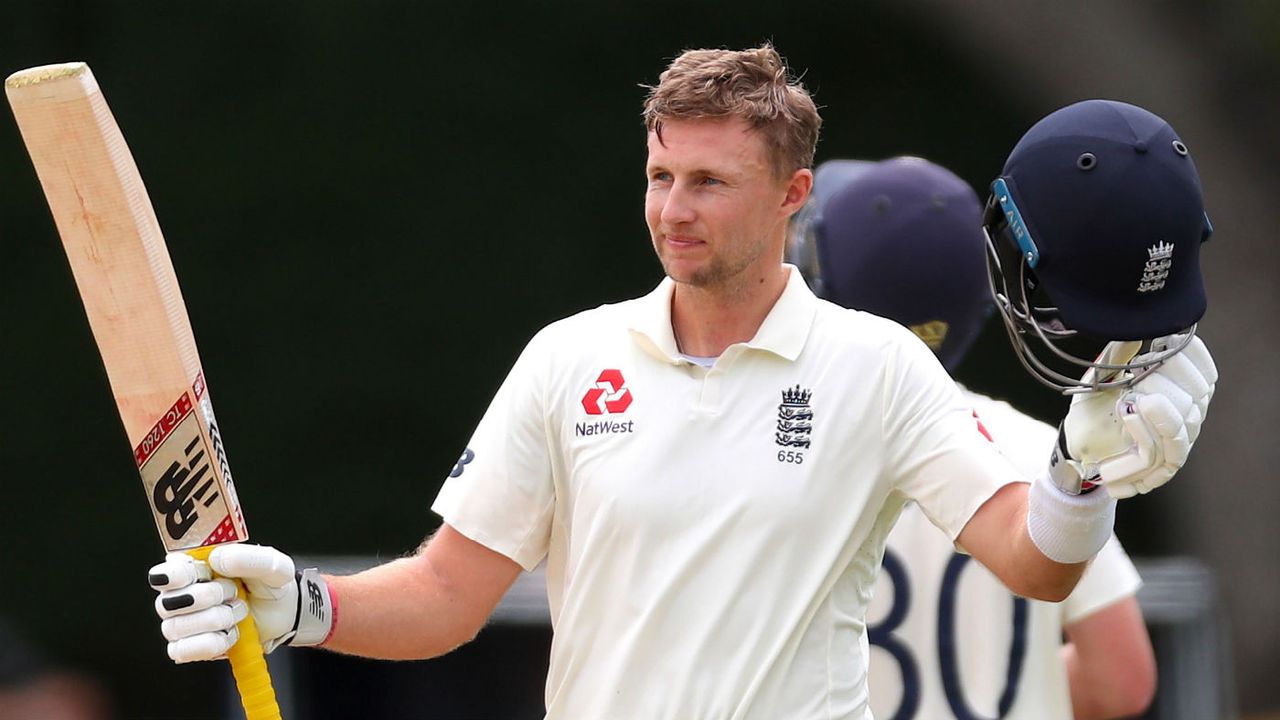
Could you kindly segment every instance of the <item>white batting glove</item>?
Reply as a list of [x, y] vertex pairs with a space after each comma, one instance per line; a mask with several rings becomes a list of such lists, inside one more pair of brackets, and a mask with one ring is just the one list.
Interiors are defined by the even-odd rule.
[[[271, 547], [236, 543], [217, 547], [210, 553], [208, 563], [196, 560], [186, 553], [169, 553], [164, 562], [149, 570], [149, 584], [159, 592], [154, 608], [162, 620], [160, 629], [168, 642], [168, 654], [173, 661], [180, 663], [223, 658], [239, 638], [238, 624], [251, 611], [258, 629], [264, 652], [268, 653], [282, 645], [313, 646], [324, 641], [332, 630], [333, 614], [328, 587], [315, 568], [296, 573], [293, 559]], [[236, 597], [236, 584], [228, 578], [242, 579], [247, 591], [247, 604]]]
[[[1069, 493], [1083, 493], [1100, 484], [1115, 499], [1146, 493], [1166, 483], [1183, 466], [1204, 419], [1219, 374], [1203, 341], [1197, 336], [1184, 349], [1131, 388], [1076, 395], [1061, 428], [1059, 443], [1052, 457], [1050, 475], [1056, 486]], [[1152, 352], [1133, 359], [1137, 363], [1181, 342], [1184, 337], [1175, 335], [1154, 340]], [[1120, 344], [1112, 343], [1108, 352]]]
[[[1195, 443], [1215, 390], [1219, 372], [1206, 346], [1200, 337], [1196, 336], [1178, 354], [1164, 362], [1156, 371], [1135, 385], [1135, 390], [1147, 394], [1162, 394], [1171, 399], [1180, 411], [1185, 409], [1184, 418], [1190, 443]], [[1140, 362], [1182, 342], [1184, 335], [1172, 335], [1152, 341], [1152, 352], [1135, 358], [1135, 362]]]
[[[1027, 529], [1032, 540], [1047, 558], [1064, 563], [1084, 562], [1093, 556], [1109, 538], [1113, 523], [1116, 500], [1151, 491], [1167, 482], [1183, 466], [1204, 418], [1215, 387], [1217, 371], [1204, 343], [1198, 337], [1133, 386], [1074, 395], [1052, 453], [1047, 475], [1034, 481], [1028, 496]], [[1153, 341], [1151, 353], [1134, 357], [1140, 344], [1133, 342], [1110, 342], [1100, 358], [1101, 363], [1120, 364], [1131, 361], [1139, 366], [1171, 347], [1177, 347], [1186, 336], [1173, 335]], [[1115, 376], [1098, 376], [1092, 367], [1083, 378], [1086, 382], [1113, 380]], [[1107, 493], [1090, 494], [1101, 486]]]

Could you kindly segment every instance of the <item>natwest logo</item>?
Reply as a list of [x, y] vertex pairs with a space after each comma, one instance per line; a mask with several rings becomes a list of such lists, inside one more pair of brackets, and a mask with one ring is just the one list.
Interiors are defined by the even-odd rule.
[[582, 399], [583, 408], [589, 415], [612, 414], [624, 413], [632, 402], [633, 397], [629, 389], [625, 387], [625, 381], [621, 372], [616, 369], [606, 369], [600, 373], [596, 381], [595, 386], [588, 390]]

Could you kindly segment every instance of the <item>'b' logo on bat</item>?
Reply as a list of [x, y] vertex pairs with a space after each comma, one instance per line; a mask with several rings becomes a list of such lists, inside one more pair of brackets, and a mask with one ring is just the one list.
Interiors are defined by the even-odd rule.
[[[179, 540], [187, 533], [198, 519], [194, 501], [203, 499], [214, 484], [214, 477], [209, 473], [210, 465], [200, 438], [197, 434], [184, 449], [185, 465], [176, 461], [171, 462], [156, 483], [153, 490], [153, 503], [156, 511], [165, 517], [165, 528], [172, 539]], [[205, 502], [206, 506], [218, 495], [217, 491]]]

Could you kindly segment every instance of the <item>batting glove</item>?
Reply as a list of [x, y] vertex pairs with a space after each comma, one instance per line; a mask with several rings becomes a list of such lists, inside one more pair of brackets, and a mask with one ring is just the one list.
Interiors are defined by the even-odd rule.
[[[1161, 394], [1171, 399], [1184, 417], [1190, 443], [1194, 444], [1200, 432], [1200, 428], [1215, 390], [1218, 373], [1215, 363], [1201, 338], [1197, 336], [1178, 354], [1164, 362], [1156, 371], [1139, 382], [1135, 387], [1138, 392], [1149, 394]], [[1136, 363], [1155, 356], [1169, 347], [1179, 345], [1185, 336], [1174, 335], [1152, 341], [1152, 352], [1135, 358]]]
[[[1050, 459], [1050, 478], [1058, 488], [1070, 494], [1086, 493], [1100, 485], [1114, 498], [1121, 499], [1149, 492], [1166, 483], [1184, 464], [1207, 412], [1219, 374], [1203, 341], [1195, 336], [1186, 347], [1130, 388], [1075, 395], [1060, 429], [1059, 441]], [[1176, 335], [1153, 340], [1151, 352], [1134, 358], [1136, 364], [1180, 343], [1185, 337]], [[1109, 353], [1121, 344], [1112, 342]]]
[[[251, 611], [266, 654], [282, 645], [308, 646], [322, 643], [331, 632], [333, 620], [332, 604], [326, 583], [314, 567], [297, 573], [292, 558], [271, 547], [236, 543], [219, 546], [211, 552], [207, 563], [180, 552], [167, 554], [165, 561], [149, 570], [149, 584], [159, 592], [154, 608], [161, 619], [161, 631], [168, 642], [168, 654], [175, 663], [182, 663], [223, 658], [240, 637], [236, 625]], [[237, 598], [236, 585], [232, 578], [242, 580], [247, 590], [247, 603]]]
[[[1116, 500], [1151, 491], [1167, 482], [1184, 464], [1203, 420], [1218, 376], [1205, 344], [1197, 337], [1175, 356], [1167, 360], [1133, 386], [1074, 395], [1051, 456], [1047, 475], [1036, 480], [1029, 491], [1027, 523], [1030, 538], [1047, 558], [1064, 563], [1084, 562], [1093, 556], [1109, 538], [1114, 519]], [[1131, 362], [1139, 367], [1169, 348], [1178, 346], [1185, 337], [1176, 335], [1154, 340], [1150, 354], [1135, 356], [1140, 344], [1135, 342], [1109, 343], [1099, 360], [1107, 365]], [[1091, 368], [1083, 378], [1086, 382], [1112, 380]], [[1107, 492], [1092, 494], [1099, 486]]]

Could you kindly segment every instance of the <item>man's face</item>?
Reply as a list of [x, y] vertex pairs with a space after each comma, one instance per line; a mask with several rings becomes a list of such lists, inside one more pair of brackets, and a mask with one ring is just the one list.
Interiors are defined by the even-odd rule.
[[667, 275], [677, 282], [708, 289], [726, 287], [776, 266], [780, 262], [786, 219], [798, 208], [807, 192], [807, 183], [797, 192], [795, 177], [776, 178], [764, 139], [741, 119], [696, 119], [664, 122], [661, 143], [655, 133], [649, 132], [645, 213], [653, 244]]

